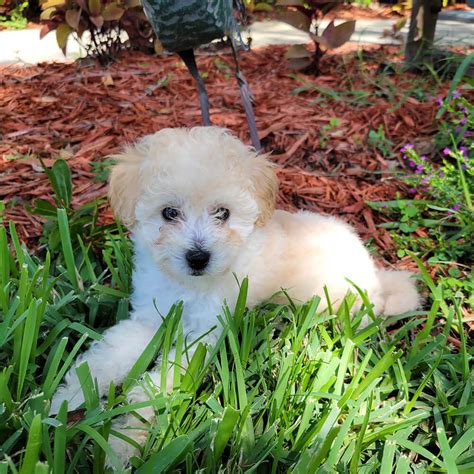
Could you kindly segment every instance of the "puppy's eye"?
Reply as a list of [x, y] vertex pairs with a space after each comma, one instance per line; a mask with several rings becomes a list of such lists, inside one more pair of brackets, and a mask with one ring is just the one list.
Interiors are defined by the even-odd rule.
[[221, 207], [216, 210], [214, 214], [215, 218], [223, 222], [227, 221], [230, 216], [230, 212], [229, 209]]
[[162, 215], [164, 219], [168, 221], [172, 221], [177, 220], [180, 216], [181, 215], [179, 210], [171, 207], [165, 207], [162, 211]]

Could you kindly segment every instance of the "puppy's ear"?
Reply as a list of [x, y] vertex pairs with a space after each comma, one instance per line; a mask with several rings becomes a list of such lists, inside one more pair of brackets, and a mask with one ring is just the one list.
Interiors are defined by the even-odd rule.
[[255, 194], [260, 213], [258, 219], [257, 217], [256, 225], [263, 226], [274, 212], [276, 197], [278, 190], [278, 180], [275, 173], [273, 164], [268, 160], [267, 155], [259, 155], [252, 158], [252, 178], [255, 191]]
[[128, 147], [122, 154], [111, 156], [117, 162], [112, 168], [109, 181], [109, 190], [108, 195], [114, 215], [118, 218], [128, 227], [133, 227], [135, 223], [135, 209], [141, 189], [140, 168], [143, 157], [138, 153], [136, 147]]

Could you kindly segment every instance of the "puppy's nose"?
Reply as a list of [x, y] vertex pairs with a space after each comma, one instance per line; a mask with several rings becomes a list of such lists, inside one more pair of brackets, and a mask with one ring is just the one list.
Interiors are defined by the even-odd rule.
[[203, 270], [207, 265], [210, 259], [210, 252], [200, 249], [193, 249], [187, 251], [185, 255], [186, 260], [190, 268], [194, 270]]

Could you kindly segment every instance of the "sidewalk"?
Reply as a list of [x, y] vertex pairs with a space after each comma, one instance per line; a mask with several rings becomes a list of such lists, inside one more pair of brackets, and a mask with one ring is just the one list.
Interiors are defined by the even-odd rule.
[[[18, 31], [10, 30], [0, 31], [0, 64], [33, 64], [44, 61], [60, 61], [73, 60], [84, 55], [84, 52], [72, 37], [68, 42], [66, 58], [57, 46], [54, 32], [49, 34], [43, 40], [39, 40], [39, 29], [27, 29]], [[436, 33], [436, 40], [439, 45], [448, 45], [452, 44], [474, 47], [474, 10], [467, 11], [448, 11], [440, 13]], [[265, 21], [253, 23], [249, 29], [253, 47], [260, 47], [273, 44], [295, 44], [308, 42], [308, 36], [303, 32], [285, 23], [277, 21]], [[381, 36], [384, 30], [391, 28], [396, 20], [357, 20], [356, 29], [350, 41], [358, 43], [387, 44], [400, 44], [391, 38], [385, 38]], [[402, 32], [405, 36], [409, 26], [405, 26]], [[323, 28], [328, 22], [322, 22]], [[243, 36], [246, 36], [247, 32], [243, 32]]]
[[[436, 41], [438, 45], [450, 45], [455, 44], [459, 46], [474, 47], [474, 10], [469, 11], [449, 11], [440, 13], [436, 29]], [[249, 29], [254, 47], [259, 47], [271, 44], [295, 44], [308, 42], [308, 35], [285, 23], [276, 21], [255, 22]], [[381, 44], [401, 44], [391, 37], [382, 37], [384, 30], [389, 30], [396, 20], [361, 19], [356, 21], [356, 28], [350, 42], [358, 43]], [[408, 22], [401, 32], [406, 37], [408, 30]], [[329, 23], [324, 20], [321, 25], [323, 29]]]

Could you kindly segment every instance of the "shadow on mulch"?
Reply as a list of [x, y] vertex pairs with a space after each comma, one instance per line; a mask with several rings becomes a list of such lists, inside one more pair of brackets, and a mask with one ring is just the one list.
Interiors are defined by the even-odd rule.
[[[379, 62], [398, 52], [396, 47], [367, 47], [363, 63], [353, 52], [345, 56], [327, 56], [323, 62], [324, 76], [306, 78], [310, 89], [297, 95], [291, 92], [301, 84], [287, 68], [284, 57], [285, 47], [273, 46], [242, 54], [242, 67], [254, 93], [257, 125], [266, 151], [271, 152], [281, 181], [278, 206], [287, 209], [307, 209], [340, 216], [355, 226], [364, 240], [373, 239], [387, 263], [414, 268], [408, 260], [400, 262], [393, 254], [394, 245], [388, 232], [376, 226], [388, 218], [371, 210], [364, 201], [391, 200], [399, 193], [406, 196], [406, 189], [394, 177], [390, 170], [400, 165], [397, 158], [386, 159], [378, 148], [367, 144], [368, 132], [383, 126], [386, 138], [397, 149], [407, 142], [416, 139], [429, 143], [436, 130], [434, 118], [436, 112], [434, 100], [422, 101], [409, 92], [419, 78], [406, 76], [384, 76], [385, 86], [377, 84]], [[201, 124], [196, 88], [189, 74], [176, 56], [160, 58], [146, 56], [140, 53], [124, 53], [120, 59], [106, 70], [86, 62], [70, 64], [44, 64], [26, 68], [9, 66], [0, 68], [0, 157], [0, 198], [7, 202], [6, 216], [16, 222], [20, 236], [32, 245], [41, 233], [41, 221], [24, 210], [24, 205], [38, 198], [51, 199], [51, 190], [38, 160], [40, 156], [49, 165], [58, 157], [67, 158], [73, 173], [75, 206], [106, 195], [106, 183], [96, 180], [92, 163], [118, 151], [125, 143], [165, 127], [193, 126]], [[248, 143], [247, 127], [232, 69], [231, 57], [223, 52], [216, 55], [204, 53], [198, 60], [201, 71], [205, 72], [213, 123], [229, 128]], [[327, 96], [329, 91], [369, 91], [364, 100], [354, 103]], [[110, 210], [105, 203], [102, 207], [102, 216], [105, 221], [112, 219]], [[336, 127], [329, 126], [333, 118], [339, 119]]]

